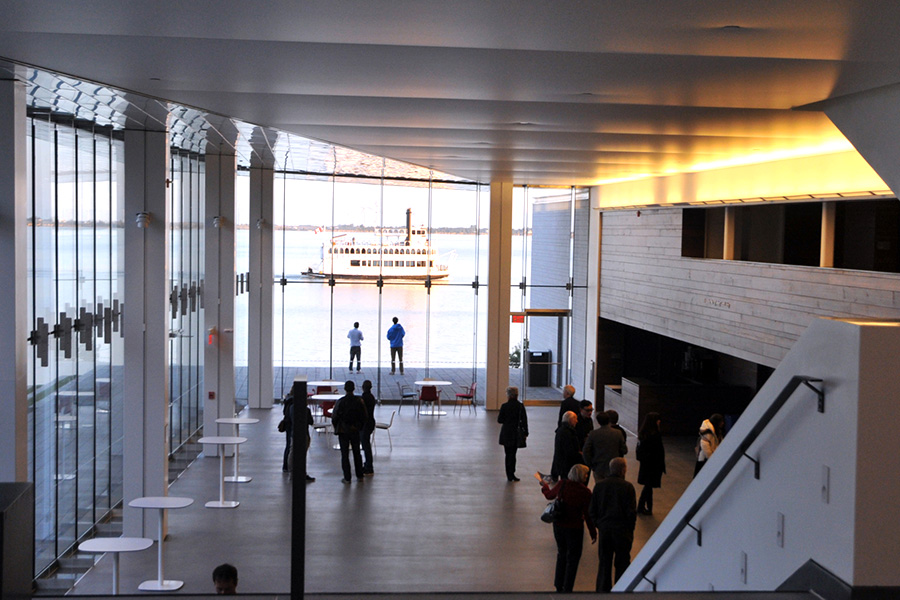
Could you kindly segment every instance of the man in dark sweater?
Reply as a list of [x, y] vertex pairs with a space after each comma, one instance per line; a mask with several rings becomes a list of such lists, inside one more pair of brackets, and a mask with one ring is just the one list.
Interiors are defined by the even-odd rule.
[[593, 423], [592, 419], [593, 411], [593, 406], [591, 402], [583, 399], [580, 403], [580, 410], [578, 414], [578, 419], [576, 425], [576, 432], [579, 448], [583, 448], [584, 443], [588, 435], [593, 429]]
[[593, 472], [595, 484], [607, 477], [610, 461], [614, 458], [623, 456], [628, 452], [626, 443], [620, 432], [609, 427], [609, 418], [603, 410], [595, 415], [600, 428], [593, 429], [587, 436], [582, 449], [584, 462]]
[[580, 408], [580, 402], [574, 398], [576, 391], [575, 387], [571, 385], [566, 385], [563, 390], [563, 399], [560, 405], [558, 420], [558, 424], [562, 423], [563, 417], [565, 413], [570, 411], [578, 415]]
[[630, 553], [632, 548], [636, 518], [636, 496], [634, 486], [625, 479], [627, 464], [624, 458], [618, 457], [611, 460], [609, 466], [609, 476], [597, 483], [594, 489], [589, 509], [589, 514], [598, 529], [598, 544], [599, 564], [596, 585], [596, 592], [610, 592], [613, 584], [613, 565], [615, 565], [615, 582], [619, 579], [630, 564]]
[[581, 456], [578, 446], [575, 428], [577, 421], [577, 415], [573, 412], [566, 412], [556, 431], [554, 446], [554, 453], [551, 471], [551, 477], [554, 481], [561, 477], [566, 478], [570, 469], [573, 465], [582, 463]]

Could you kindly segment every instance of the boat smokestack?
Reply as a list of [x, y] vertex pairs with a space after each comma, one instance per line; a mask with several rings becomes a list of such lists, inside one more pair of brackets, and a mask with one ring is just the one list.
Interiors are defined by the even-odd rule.
[[406, 238], [405, 245], [409, 246], [411, 242], [411, 210], [409, 207], [406, 212], [406, 225], [407, 233]]

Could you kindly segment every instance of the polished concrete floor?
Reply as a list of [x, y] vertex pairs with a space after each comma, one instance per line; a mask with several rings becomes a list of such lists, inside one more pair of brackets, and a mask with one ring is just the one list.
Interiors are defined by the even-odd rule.
[[[308, 471], [318, 479], [307, 486], [306, 592], [313, 593], [409, 592], [551, 592], [556, 549], [550, 527], [538, 519], [546, 503], [532, 474], [549, 470], [557, 407], [528, 406], [531, 435], [527, 447], [518, 452], [518, 483], [506, 482], [495, 411], [454, 414], [452, 405], [447, 416], [417, 418], [413, 408], [405, 405], [392, 426], [393, 450], [384, 431], [376, 432], [375, 476], [347, 484], [341, 483], [340, 452], [333, 450], [334, 435], [313, 435]], [[253, 477], [250, 483], [226, 483], [225, 498], [241, 501], [233, 510], [204, 508], [204, 503], [218, 497], [218, 459], [200, 457], [170, 486], [170, 495], [191, 497], [196, 501], [189, 508], [169, 511], [169, 535], [165, 544], [166, 578], [185, 581], [180, 594], [212, 593], [211, 570], [220, 563], [230, 562], [239, 568], [239, 591], [244, 594], [276, 594], [290, 590], [290, 480], [281, 470], [284, 435], [276, 431], [282, 407], [271, 410], [249, 410], [240, 415], [261, 418], [261, 423], [240, 428], [248, 440], [241, 448], [241, 473]], [[666, 438], [668, 473], [656, 495], [654, 516], [639, 516], [635, 539], [635, 555], [686, 487], [692, 473], [694, 439]], [[134, 594], [142, 581], [156, 578], [156, 545], [147, 551], [121, 555], [120, 584], [122, 594]], [[111, 588], [111, 556], [105, 556], [74, 588], [72, 594], [108, 594]], [[597, 565], [597, 552], [587, 536], [575, 591], [593, 591]], [[378, 406], [377, 421], [388, 421], [395, 405]], [[637, 462], [629, 462], [628, 480], [636, 481]], [[634, 439], [629, 440], [629, 458], [634, 456]]]

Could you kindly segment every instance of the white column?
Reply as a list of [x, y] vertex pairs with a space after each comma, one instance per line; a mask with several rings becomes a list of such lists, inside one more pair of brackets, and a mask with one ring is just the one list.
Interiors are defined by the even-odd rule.
[[820, 267], [834, 267], [834, 260], [835, 227], [836, 221], [836, 202], [823, 202], [822, 206], [821, 221], [820, 262]]
[[587, 294], [585, 312], [585, 339], [584, 378], [582, 382], [572, 382], [581, 391], [581, 396], [594, 402], [596, 406], [602, 406], [603, 389], [598, 389], [597, 380], [597, 341], [600, 307], [600, 279], [601, 257], [602, 213], [599, 209], [599, 188], [594, 186], [590, 190], [589, 231], [589, 245], [587, 257]]
[[509, 356], [511, 253], [513, 184], [509, 182], [492, 182], [490, 186], [489, 266], [488, 279], [488, 299], [487, 314], [488, 326], [485, 406], [486, 410], [497, 410], [507, 397], [505, 391], [509, 384]]
[[723, 247], [723, 260], [735, 260], [736, 238], [736, 213], [734, 208], [726, 205], [725, 209], [724, 224]]
[[27, 341], [29, 330], [27, 321], [26, 230], [26, 184], [27, 178], [26, 155], [26, 97], [24, 84], [17, 80], [2, 80], [0, 84], [0, 190], [0, 279], [3, 283], [0, 293], [0, 482], [27, 481]]
[[[204, 297], [206, 342], [204, 356], [204, 432], [208, 435], [218, 435], [217, 418], [234, 416], [234, 351], [235, 239], [234, 221], [235, 207], [235, 180], [236, 162], [235, 155], [216, 155], [206, 154], [206, 190], [205, 209], [207, 221], [204, 226], [206, 232]], [[216, 456], [220, 447], [208, 445], [203, 456]], [[221, 433], [230, 435], [231, 426]], [[231, 454], [230, 448], [226, 455]]]
[[248, 359], [248, 399], [250, 408], [271, 408], [273, 403], [273, 320], [273, 239], [272, 232], [274, 171], [270, 168], [251, 167], [250, 172], [250, 204], [249, 217], [250, 225], [249, 248], [250, 276], [248, 339], [249, 346]]
[[[127, 507], [127, 503], [137, 497], [167, 495], [168, 473], [169, 338], [170, 318], [168, 296], [170, 291], [169, 270], [169, 191], [167, 182], [169, 161], [167, 132], [125, 130], [125, 271], [124, 334], [124, 457], [124, 535], [150, 537], [156, 536], [156, 517], [152, 512]], [[148, 227], [137, 227], [137, 213], [149, 213]]]

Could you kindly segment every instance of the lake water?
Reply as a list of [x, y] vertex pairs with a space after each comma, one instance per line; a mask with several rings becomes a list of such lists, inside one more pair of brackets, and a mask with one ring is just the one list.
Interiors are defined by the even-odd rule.
[[[362, 346], [363, 363], [371, 365], [380, 354], [384, 365], [390, 361], [386, 332], [396, 315], [407, 333], [404, 339], [404, 363], [411, 366], [457, 367], [485, 364], [486, 316], [487, 299], [488, 235], [433, 234], [432, 243], [439, 253], [439, 262], [449, 262], [451, 271], [447, 280], [433, 284], [430, 295], [421, 281], [386, 282], [381, 290], [372, 281], [358, 282], [338, 281], [332, 289], [327, 281], [301, 276], [307, 269], [320, 261], [322, 242], [329, 240], [329, 234], [300, 231], [277, 231], [275, 253], [275, 278], [286, 277], [287, 286], [276, 285], [274, 296], [274, 364], [288, 366], [342, 365], [349, 359], [349, 341], [346, 336], [356, 320], [365, 337]], [[238, 297], [235, 336], [236, 364], [246, 364], [246, 324], [247, 298], [245, 294]], [[513, 239], [512, 281], [519, 282], [522, 266], [522, 237]], [[239, 272], [247, 262], [245, 250], [236, 257]], [[471, 285], [477, 275], [481, 286], [477, 294]], [[517, 340], [521, 333], [514, 329], [510, 335]]]

